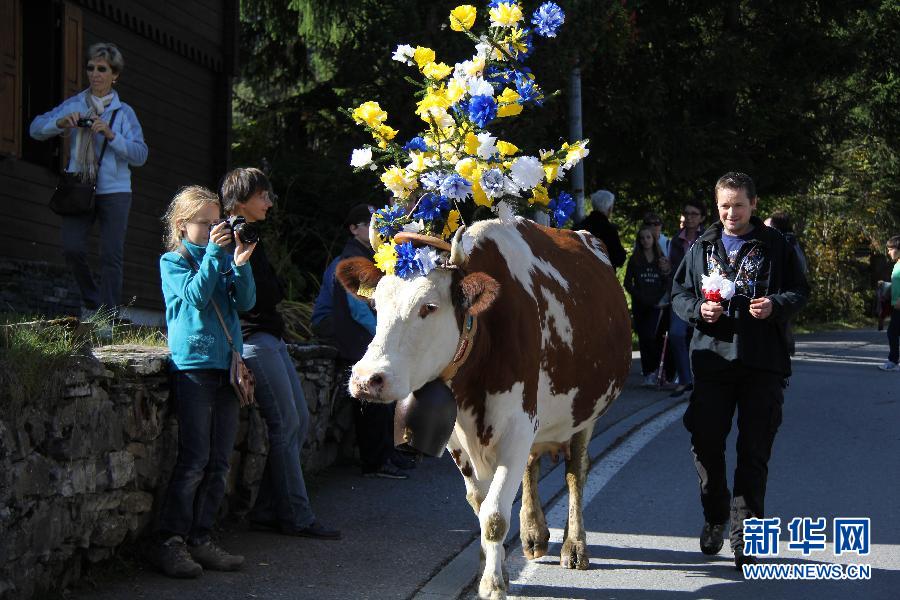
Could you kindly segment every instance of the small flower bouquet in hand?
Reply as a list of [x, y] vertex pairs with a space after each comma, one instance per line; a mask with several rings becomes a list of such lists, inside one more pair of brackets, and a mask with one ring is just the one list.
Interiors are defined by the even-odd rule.
[[735, 292], [735, 283], [718, 273], [714, 273], [710, 275], [703, 275], [701, 278], [701, 288], [706, 300], [712, 302], [721, 302], [730, 300], [733, 296]]

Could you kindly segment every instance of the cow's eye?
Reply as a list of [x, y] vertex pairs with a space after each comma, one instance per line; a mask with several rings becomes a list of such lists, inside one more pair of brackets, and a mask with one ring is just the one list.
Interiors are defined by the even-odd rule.
[[439, 307], [435, 304], [429, 303], [421, 306], [419, 313], [420, 318], [425, 318], [430, 314], [436, 311]]

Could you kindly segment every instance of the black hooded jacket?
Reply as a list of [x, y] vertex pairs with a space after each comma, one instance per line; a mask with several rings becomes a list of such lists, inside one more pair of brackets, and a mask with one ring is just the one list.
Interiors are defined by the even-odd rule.
[[[721, 223], [712, 224], [691, 247], [674, 276], [672, 292], [672, 305], [677, 315], [696, 328], [691, 343], [692, 368], [696, 376], [730, 369], [732, 361], [740, 361], [745, 366], [789, 376], [791, 369], [785, 328], [787, 321], [803, 307], [809, 295], [809, 286], [796, 252], [778, 231], [765, 225], [758, 217], [751, 217], [753, 229], [738, 255], [736, 269], [730, 265], [721, 239], [723, 227]], [[729, 301], [723, 303], [726, 312], [714, 323], [707, 323], [700, 317], [700, 307], [704, 300], [700, 276], [710, 274], [710, 268], [718, 270], [730, 280], [739, 282], [737, 294]], [[755, 319], [749, 312], [750, 297], [768, 297], [773, 305], [773, 313], [766, 319]]]

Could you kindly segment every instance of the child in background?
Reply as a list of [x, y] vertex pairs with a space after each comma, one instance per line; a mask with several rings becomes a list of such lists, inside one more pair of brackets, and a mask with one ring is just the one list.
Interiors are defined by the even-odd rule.
[[[220, 218], [221, 204], [217, 195], [201, 186], [189, 186], [180, 190], [170, 204], [164, 217], [167, 253], [160, 258], [160, 265], [172, 369], [172, 386], [179, 428], [177, 461], [160, 509], [157, 540], [149, 559], [170, 577], [191, 578], [199, 576], [203, 569], [230, 571], [240, 569], [244, 557], [230, 554], [211, 541], [210, 532], [225, 491], [226, 479], [239, 421], [239, 401], [228, 379], [232, 350], [215, 307], [219, 309], [237, 351], [242, 352], [242, 340], [238, 312], [247, 310], [255, 304], [255, 285], [249, 260], [255, 246], [244, 244]], [[233, 243], [235, 247], [233, 254], [228, 250]]]

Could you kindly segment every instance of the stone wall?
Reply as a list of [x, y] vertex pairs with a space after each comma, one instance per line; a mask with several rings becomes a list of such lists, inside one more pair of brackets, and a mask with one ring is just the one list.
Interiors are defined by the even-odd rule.
[[25, 261], [0, 258], [0, 312], [10, 312], [28, 315], [39, 315], [50, 317], [80, 314], [80, 296], [73, 278], [66, 266], [37, 261]]
[[[13, 409], [11, 399], [0, 398], [0, 598], [23, 598], [66, 587], [79, 577], [84, 565], [110, 558], [121, 545], [132, 543], [152, 528], [155, 506], [173, 469], [177, 445], [177, 426], [169, 399], [168, 353], [164, 348], [120, 347], [101, 348], [90, 355], [74, 357], [66, 370], [57, 375], [59, 385], [49, 387], [57, 392], [45, 398], [29, 399]], [[354, 454], [352, 408], [344, 395], [335, 393], [334, 349], [320, 346], [292, 346], [291, 353], [300, 374], [311, 417], [303, 458], [305, 473], [315, 472]], [[265, 424], [256, 408], [243, 409], [222, 513], [241, 515], [251, 507], [265, 465], [267, 449]]]

